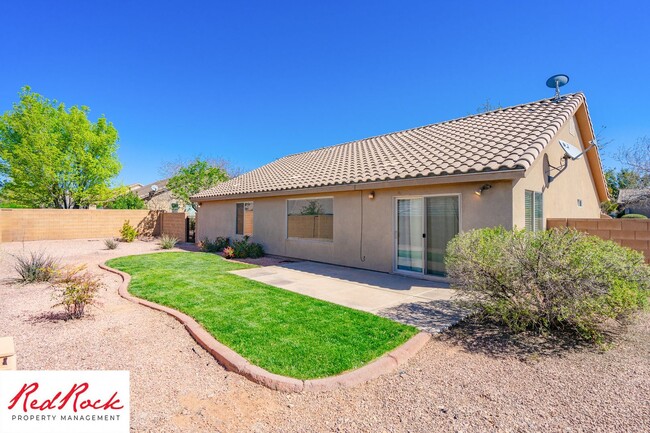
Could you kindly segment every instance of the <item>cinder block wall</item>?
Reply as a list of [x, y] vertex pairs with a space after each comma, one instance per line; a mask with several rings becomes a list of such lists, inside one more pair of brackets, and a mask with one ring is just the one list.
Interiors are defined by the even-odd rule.
[[547, 228], [571, 227], [577, 230], [591, 234], [607, 240], [611, 240], [623, 246], [628, 247], [643, 252], [647, 263], [650, 263], [650, 220], [634, 219], [547, 219]]
[[123, 223], [127, 220], [144, 236], [156, 236], [160, 234], [161, 217], [162, 211], [138, 210], [132, 210], [46, 209], [0, 209], [0, 242], [73, 239], [119, 237]]
[[173, 237], [177, 239], [181, 242], [186, 242], [186, 213], [163, 213], [162, 216], [162, 223], [161, 234], [166, 234]]

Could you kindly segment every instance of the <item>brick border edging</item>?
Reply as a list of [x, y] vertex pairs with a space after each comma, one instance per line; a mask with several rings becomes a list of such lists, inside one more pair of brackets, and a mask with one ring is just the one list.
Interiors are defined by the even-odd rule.
[[191, 336], [225, 368], [230, 371], [237, 373], [256, 383], [277, 391], [296, 393], [306, 391], [327, 391], [339, 388], [349, 388], [376, 378], [392, 371], [405, 363], [427, 344], [431, 337], [429, 333], [422, 332], [418, 333], [403, 344], [390, 352], [371, 362], [355, 370], [349, 371], [336, 376], [318, 379], [302, 380], [275, 374], [254, 365], [233, 350], [219, 342], [191, 317], [174, 309], [141, 299], [130, 294], [127, 289], [131, 279], [130, 275], [110, 267], [105, 264], [98, 264], [101, 269], [115, 274], [123, 278], [118, 290], [119, 295], [127, 300], [168, 314], [183, 324]]

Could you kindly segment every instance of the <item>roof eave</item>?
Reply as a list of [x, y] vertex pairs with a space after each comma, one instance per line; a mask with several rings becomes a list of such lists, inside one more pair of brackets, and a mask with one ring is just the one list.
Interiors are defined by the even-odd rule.
[[525, 177], [525, 168], [514, 168], [513, 169], [483, 172], [432, 176], [390, 180], [374, 181], [324, 186], [258, 192], [200, 197], [194, 196], [190, 198], [192, 202], [218, 201], [266, 197], [324, 193], [374, 189], [381, 189], [401, 187], [433, 185], [440, 185], [444, 184], [518, 179]]

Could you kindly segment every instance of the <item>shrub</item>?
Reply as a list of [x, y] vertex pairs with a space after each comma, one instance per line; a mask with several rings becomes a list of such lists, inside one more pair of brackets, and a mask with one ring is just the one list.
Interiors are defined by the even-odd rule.
[[262, 245], [257, 243], [249, 243], [249, 236], [245, 236], [240, 240], [232, 242], [232, 246], [234, 250], [234, 256], [237, 258], [258, 258], [264, 256], [264, 251]]
[[31, 252], [27, 255], [14, 256], [15, 260], [14, 268], [19, 275], [19, 280], [26, 283], [50, 281], [57, 267], [57, 263], [55, 259], [43, 251]]
[[214, 253], [223, 251], [228, 245], [229, 247], [230, 242], [229, 238], [225, 237], [216, 237], [215, 241], [211, 241], [206, 237], [200, 244], [201, 250], [205, 252], [209, 252]]
[[163, 234], [160, 239], [160, 243], [161, 249], [170, 249], [174, 248], [174, 247], [178, 241], [178, 239], [174, 237], [169, 235]]
[[646, 265], [642, 254], [610, 242], [569, 229], [536, 232], [522, 231], [508, 231], [502, 228], [469, 231], [459, 235], [449, 243], [446, 260], [447, 270], [452, 287], [458, 289], [463, 304], [486, 318], [502, 323], [514, 331], [533, 330], [539, 332], [572, 331], [587, 341], [602, 342], [605, 335], [605, 325], [608, 320], [622, 321], [633, 312], [646, 305], [650, 283], [650, 267]]
[[126, 220], [124, 223], [120, 232], [122, 237], [123, 242], [133, 242], [136, 238], [138, 235], [136, 228], [131, 225], [129, 220]]
[[53, 307], [63, 306], [63, 307], [68, 318], [75, 319], [83, 317], [88, 306], [97, 304], [96, 297], [98, 290], [104, 286], [99, 277], [96, 276], [85, 270], [85, 265], [74, 267], [69, 266], [57, 271], [53, 286], [55, 290], [53, 297], [58, 301]]
[[640, 214], [626, 214], [621, 217], [621, 218], [640, 219], [647, 219], [648, 217], [644, 215]]
[[229, 259], [235, 258], [235, 251], [233, 247], [229, 246], [223, 249], [223, 254], [224, 258]]
[[118, 242], [114, 239], [110, 238], [104, 240], [104, 243], [107, 249], [112, 250], [116, 249], [118, 246]]

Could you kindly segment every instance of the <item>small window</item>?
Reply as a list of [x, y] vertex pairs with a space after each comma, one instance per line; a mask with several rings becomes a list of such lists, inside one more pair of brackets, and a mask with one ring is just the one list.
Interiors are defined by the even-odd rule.
[[287, 236], [290, 238], [329, 240], [333, 239], [333, 198], [319, 198], [317, 199], [311, 199], [287, 200]]
[[236, 203], [236, 234], [241, 235], [253, 235], [253, 221], [254, 209], [253, 202], [246, 202], [242, 203]]
[[583, 203], [582, 199], [577, 199], [577, 206], [581, 208], [582, 206], [583, 208]]
[[526, 190], [525, 193], [525, 229], [532, 231], [539, 231], [544, 229], [543, 210], [543, 197], [542, 193], [530, 191]]

